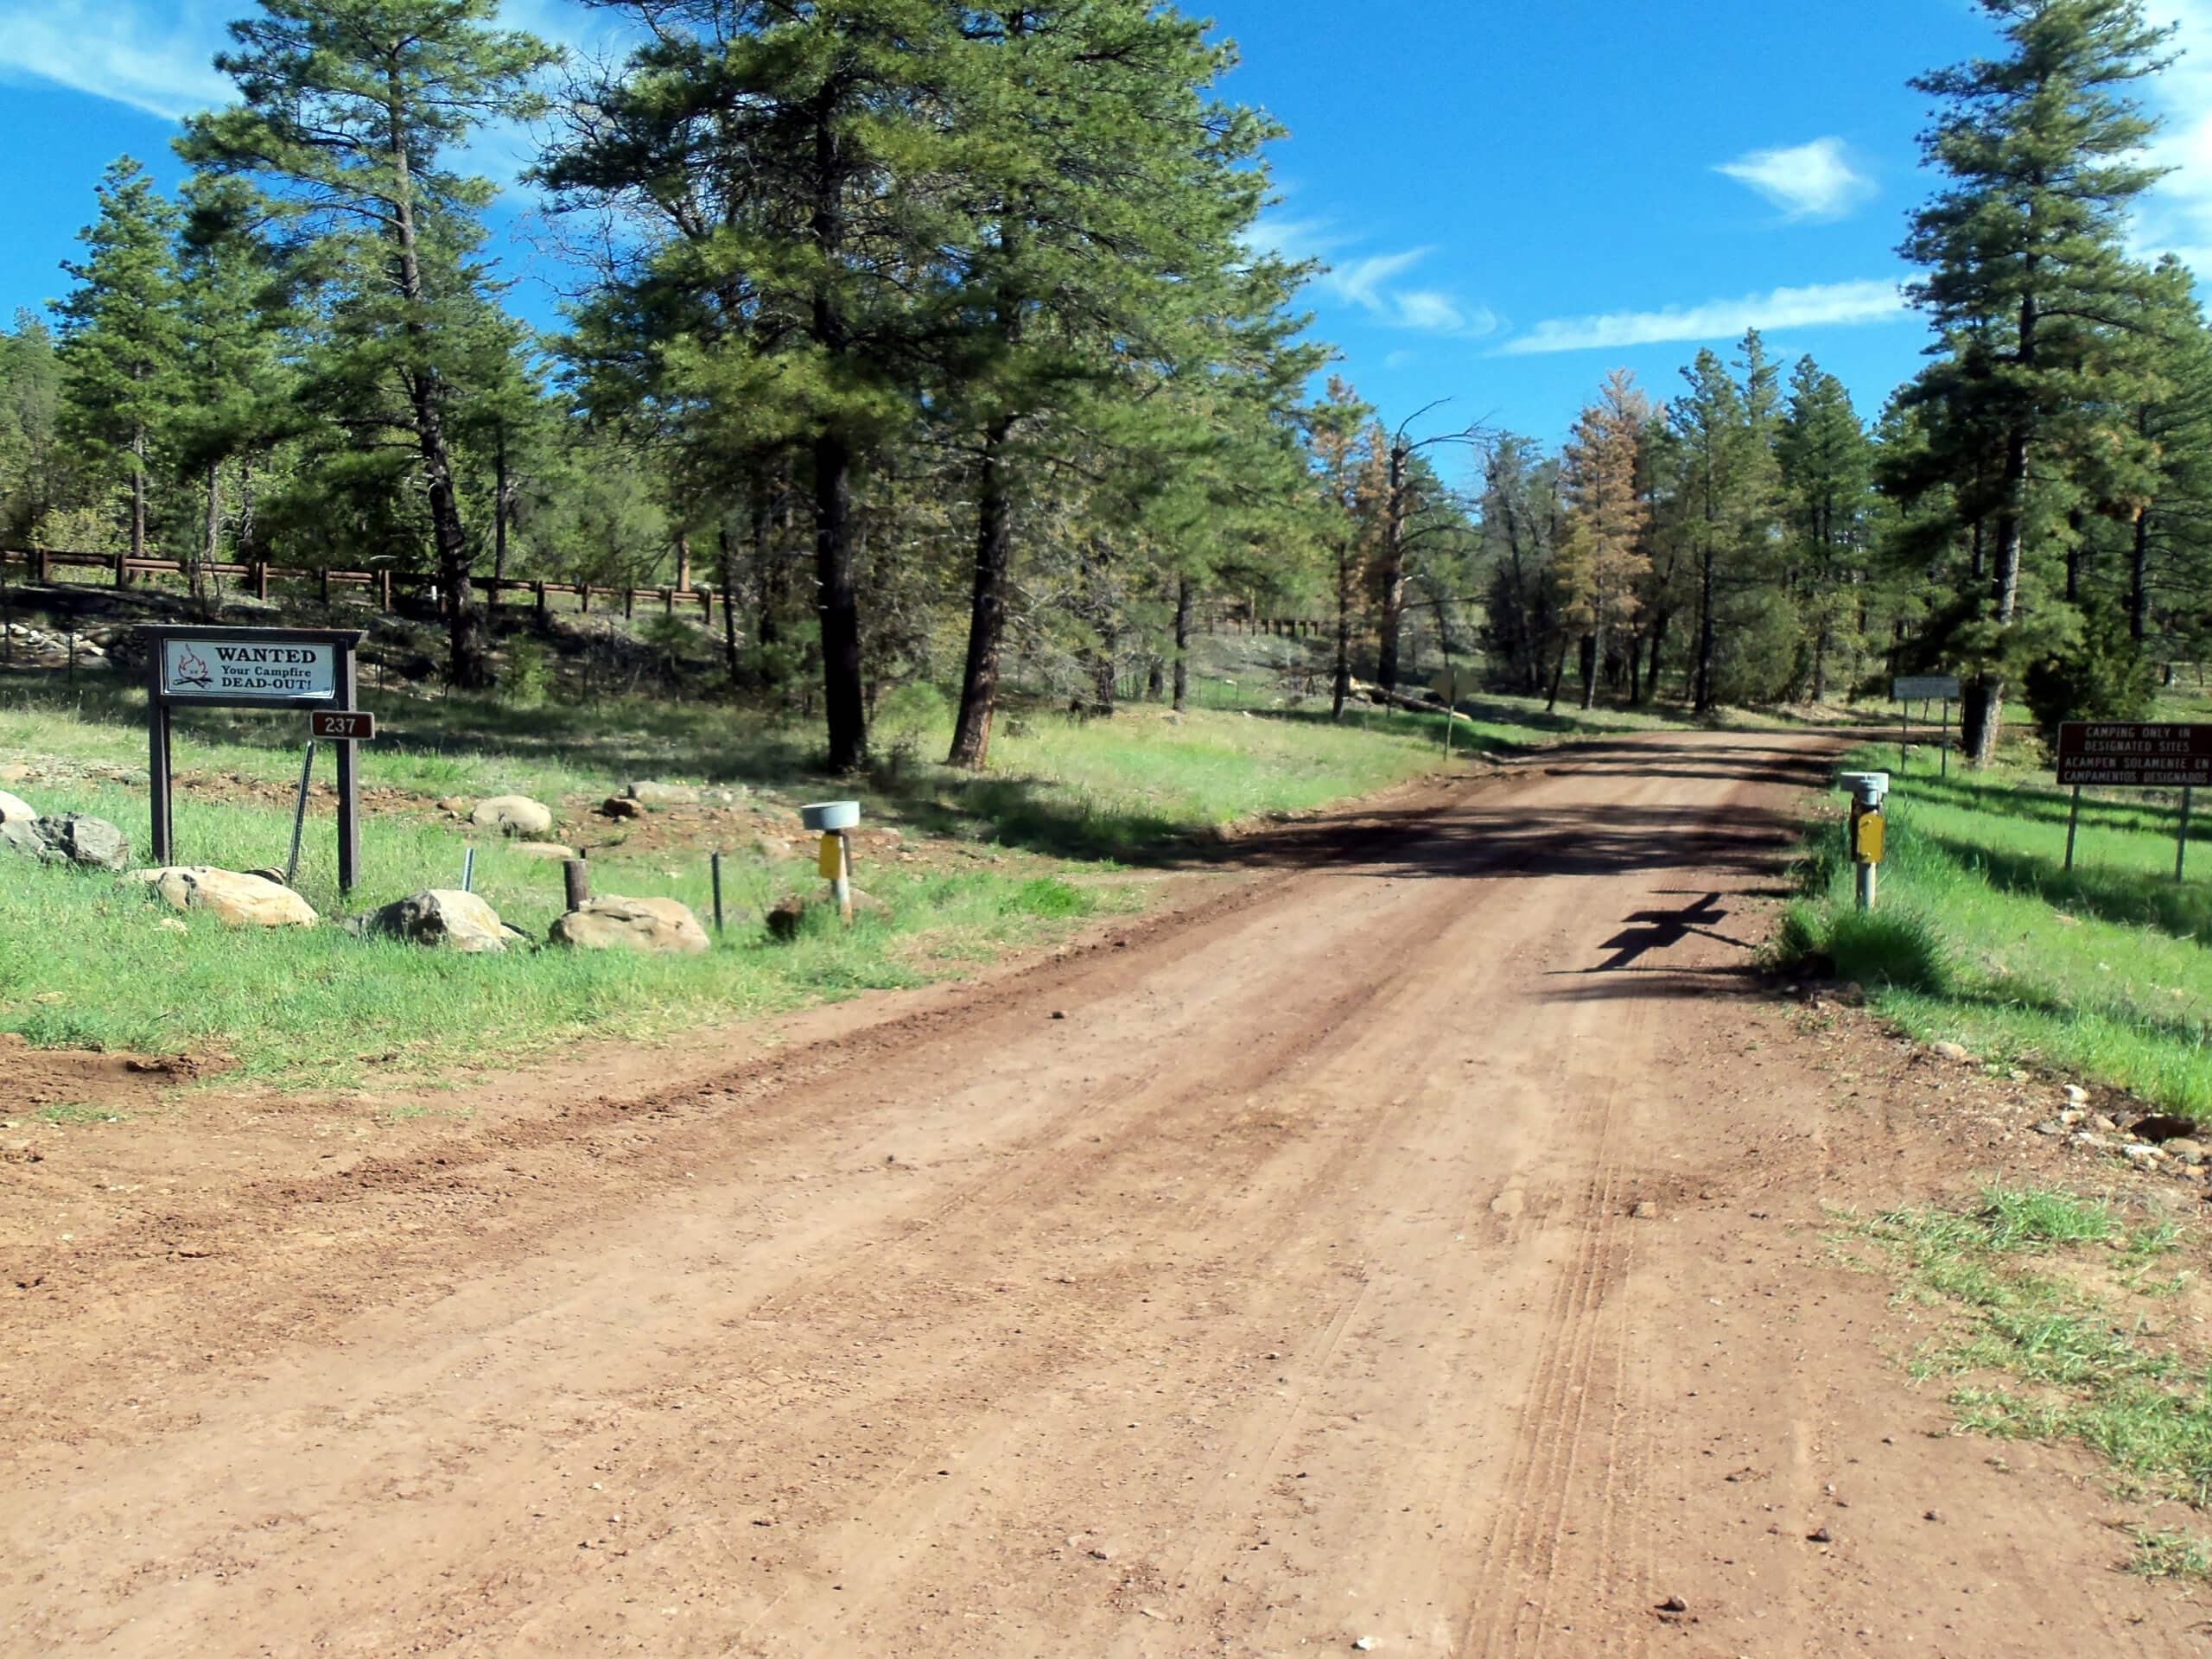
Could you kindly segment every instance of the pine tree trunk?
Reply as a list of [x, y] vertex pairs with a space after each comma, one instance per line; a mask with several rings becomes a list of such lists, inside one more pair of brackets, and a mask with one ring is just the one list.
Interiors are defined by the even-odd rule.
[[208, 607], [207, 581], [209, 569], [219, 559], [222, 507], [219, 460], [210, 460], [206, 469], [206, 499], [204, 538], [199, 557], [194, 560], [189, 575], [189, 588], [194, 607], [205, 613]]
[[830, 771], [839, 775], [858, 770], [866, 761], [868, 747], [857, 593], [852, 534], [851, 494], [853, 459], [849, 445], [839, 435], [825, 434], [813, 442], [817, 579]]
[[679, 531], [677, 537], [677, 567], [675, 588], [677, 593], [690, 593], [693, 590], [692, 570], [692, 552], [690, 540], [688, 531]]
[[1389, 457], [1389, 489], [1384, 553], [1378, 575], [1379, 616], [1376, 681], [1385, 690], [1396, 690], [1399, 672], [1400, 632], [1405, 590], [1404, 525], [1408, 450], [1394, 445]]
[[733, 695], [741, 690], [741, 665], [736, 621], [735, 599], [737, 585], [735, 557], [725, 521], [718, 529], [719, 566], [718, 577], [723, 611], [723, 640], [727, 683]]
[[[147, 554], [148, 505], [146, 479], [147, 435], [143, 425], [134, 427], [130, 446], [134, 460], [131, 485], [131, 512], [130, 530], [130, 557], [134, 560], [143, 559]], [[133, 577], [127, 566], [118, 582], [118, 586], [128, 586]]]
[[1179, 713], [1183, 712], [1187, 705], [1189, 640], [1196, 586], [1186, 573], [1178, 576], [1174, 631], [1175, 654], [1173, 679], [1173, 709]]
[[971, 588], [971, 609], [960, 706], [947, 764], [979, 771], [987, 762], [999, 682], [1012, 549], [1012, 508], [1003, 448], [1014, 425], [1010, 417], [1000, 416], [985, 432], [978, 487], [978, 523]]
[[1586, 710], [1593, 708], [1596, 677], [1596, 664], [1599, 641], [1595, 634], [1586, 634], [1580, 637], [1578, 656], [1578, 662], [1582, 684], [1581, 707]]
[[1716, 642], [1716, 622], [1713, 609], [1716, 556], [1710, 543], [1701, 552], [1699, 632], [1694, 705], [1698, 713], [1708, 712], [1713, 706], [1713, 661]]
[[2149, 552], [2150, 549], [2150, 513], [2147, 508], [2138, 509], [2133, 529], [2129, 607], [2130, 638], [2139, 646], [2147, 639]]
[[1671, 619], [1671, 611], [1662, 609], [1656, 613], [1651, 628], [1647, 662], [1643, 681], [1636, 698], [1639, 705], [1648, 704], [1656, 695], [1660, 679], [1662, 649]]
[[403, 119], [404, 95], [394, 83], [389, 154], [398, 182], [391, 226], [402, 298], [407, 306], [406, 330], [416, 358], [404, 377], [423, 467], [427, 501], [448, 621], [448, 680], [456, 689], [476, 690], [489, 685], [491, 676], [480, 632], [480, 618], [468, 569], [467, 541], [443, 423], [445, 389], [431, 361], [432, 334], [422, 311], [424, 297], [411, 195], [411, 181]]
[[1332, 685], [1332, 721], [1340, 721], [1351, 692], [1351, 624], [1353, 571], [1349, 543], [1338, 546], [1337, 563], [1337, 620]]

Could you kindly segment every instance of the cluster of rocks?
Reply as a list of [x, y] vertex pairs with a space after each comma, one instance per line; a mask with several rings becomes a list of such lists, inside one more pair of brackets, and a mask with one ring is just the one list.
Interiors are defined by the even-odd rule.
[[2084, 1150], [2117, 1153], [2144, 1167], [2179, 1166], [2196, 1169], [2207, 1163], [2208, 1149], [2200, 1136], [2203, 1128], [2193, 1119], [2172, 1114], [2158, 1113], [2139, 1117], [2125, 1127], [2111, 1114], [2090, 1110], [2088, 1092], [2078, 1085], [2067, 1085], [2068, 1108], [2032, 1127], [2037, 1134], [2066, 1137], [2069, 1144]]
[[67, 785], [86, 781], [108, 782], [143, 787], [150, 780], [146, 768], [54, 756], [36, 756], [29, 760], [0, 765], [0, 788], [34, 784]]
[[73, 658], [80, 665], [105, 660], [107, 641], [113, 637], [110, 632], [97, 635], [46, 629], [17, 621], [0, 629], [0, 645], [18, 665], [45, 667], [67, 665]]
[[107, 821], [86, 814], [41, 815], [29, 803], [14, 794], [0, 789], [0, 849], [53, 864], [118, 872], [129, 862], [129, 842], [121, 830]]

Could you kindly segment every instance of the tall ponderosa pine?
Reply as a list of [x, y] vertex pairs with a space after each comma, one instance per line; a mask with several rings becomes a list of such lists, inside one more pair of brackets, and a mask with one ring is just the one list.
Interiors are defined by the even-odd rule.
[[223, 468], [234, 462], [245, 467], [282, 438], [293, 423], [290, 372], [284, 360], [284, 332], [289, 312], [289, 280], [256, 232], [262, 206], [237, 181], [202, 176], [187, 184], [179, 264], [179, 365], [184, 391], [173, 456], [179, 475], [202, 488], [202, 524], [186, 563], [194, 601], [205, 606], [210, 597], [206, 567], [219, 560], [225, 516]]
[[264, 0], [263, 15], [230, 26], [238, 49], [218, 55], [217, 66], [238, 84], [240, 103], [189, 120], [179, 151], [202, 168], [253, 178], [333, 265], [343, 266], [356, 335], [374, 344], [403, 389], [449, 624], [449, 677], [457, 686], [480, 687], [489, 680], [449, 432], [455, 404], [473, 390], [452, 352], [459, 316], [481, 298], [481, 274], [470, 264], [493, 187], [448, 169], [442, 158], [489, 122], [531, 117], [543, 106], [531, 83], [558, 54], [527, 35], [493, 29], [498, 0]]
[[962, 14], [936, 0], [596, 0], [634, 15], [649, 36], [614, 78], [588, 88], [575, 106], [572, 136], [541, 169], [563, 206], [628, 213], [643, 248], [585, 319], [575, 348], [600, 397], [650, 404], [671, 438], [717, 453], [733, 480], [780, 456], [796, 456], [809, 473], [830, 768], [849, 771], [867, 760], [855, 480], [918, 422], [929, 348], [943, 327], [943, 288], [976, 234], [952, 210], [959, 139], [952, 118], [963, 69]]
[[995, 702], [1021, 473], [1034, 467], [1073, 398], [1141, 393], [1150, 404], [1165, 387], [1224, 360], [1280, 351], [1279, 312], [1300, 273], [1278, 261], [1255, 258], [1243, 240], [1265, 199], [1267, 172], [1252, 161], [1276, 129], [1253, 111], [1207, 102], [1207, 89], [1234, 61], [1229, 49], [1206, 42], [1203, 25], [1143, 0], [1061, 0], [1057, 3], [967, 8], [955, 114], [963, 139], [953, 184], [963, 219], [980, 231], [965, 247], [951, 301], [961, 320], [946, 353], [953, 401], [976, 435], [977, 521], [966, 667], [950, 762], [973, 768], [984, 763]]
[[1806, 356], [1796, 367], [1777, 445], [1788, 557], [1808, 658], [1805, 683], [1814, 702], [1828, 696], [1830, 668], [1840, 645], [1855, 636], [1850, 602], [1852, 589], [1863, 579], [1872, 499], [1873, 446], [1841, 382]]
[[139, 163], [125, 156], [109, 167], [99, 188], [99, 218], [81, 233], [87, 257], [62, 267], [79, 285], [59, 304], [64, 432], [81, 448], [121, 474], [129, 491], [128, 549], [132, 558], [146, 557], [154, 448], [180, 407], [177, 281], [174, 241], [178, 225], [176, 208], [160, 195]]
[[1599, 400], [1581, 411], [1563, 452], [1560, 487], [1568, 505], [1566, 541], [1558, 561], [1569, 620], [1582, 634], [1583, 707], [1592, 707], [1597, 683], [1605, 668], [1609, 639], [1632, 623], [1646, 557], [1641, 543], [1649, 510], [1642, 482], [1641, 452], [1653, 410], [1628, 371], [1618, 369], [1608, 376]]
[[1772, 580], [1779, 485], [1775, 445], [1779, 421], [1777, 373], [1755, 330], [1744, 338], [1738, 381], [1713, 352], [1702, 349], [1683, 375], [1689, 390], [1669, 404], [1669, 418], [1675, 433], [1681, 526], [1688, 547], [1697, 626], [1691, 689], [1694, 704], [1700, 712], [1713, 708], [1719, 697], [1719, 673], [1724, 645], [1732, 642], [1729, 613], [1744, 596], [1762, 590]]
[[2128, 207], [2159, 175], [2141, 156], [2156, 127], [2129, 94], [2131, 86], [2160, 68], [2171, 31], [2148, 26], [2138, 0], [1979, 0], [2000, 27], [2010, 54], [1937, 71], [1912, 84], [1942, 101], [1936, 124], [1922, 140], [1926, 159], [1952, 181], [1917, 213], [1902, 252], [1929, 272], [1908, 290], [1936, 326], [1942, 358], [1922, 374], [1912, 397], [1938, 408], [1924, 424], [1932, 468], [1944, 475], [1976, 543], [1980, 590], [1953, 633], [1952, 652], [1974, 671], [1961, 715], [1966, 746], [1979, 764], [1993, 759], [2007, 680], [2039, 642], [2032, 620], [2054, 639], [2068, 629], [2063, 614], [2031, 615], [2051, 592], [2066, 537], [2063, 502], [2038, 502], [2038, 487], [2064, 469], [2057, 450], [2085, 402], [2098, 401], [2100, 378], [2120, 363], [2128, 315], [2143, 300], [2149, 275], [2122, 251]]

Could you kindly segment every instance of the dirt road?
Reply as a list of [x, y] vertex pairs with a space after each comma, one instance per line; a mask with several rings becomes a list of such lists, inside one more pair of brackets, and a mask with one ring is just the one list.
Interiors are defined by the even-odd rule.
[[2124, 1550], [2078, 1458], [1958, 1438], [1888, 1357], [1911, 1342], [1876, 1281], [1834, 1264], [1821, 1205], [1887, 1196], [1937, 1156], [1914, 1124], [1853, 1108], [1743, 969], [1800, 789], [1822, 780], [1828, 746], [1813, 736], [1627, 739], [1253, 849], [1254, 877], [1000, 981], [826, 1017], [766, 1057], [703, 1080], [529, 1102], [378, 1158], [341, 1147], [280, 1179], [250, 1166], [162, 1197], [93, 1194], [68, 1243], [18, 1213], [2, 1385], [12, 1423], [0, 1485], [0, 1634], [15, 1654], [1280, 1655], [1354, 1649], [1432, 1656], [2197, 1653], [2189, 1605], [2111, 1570]]

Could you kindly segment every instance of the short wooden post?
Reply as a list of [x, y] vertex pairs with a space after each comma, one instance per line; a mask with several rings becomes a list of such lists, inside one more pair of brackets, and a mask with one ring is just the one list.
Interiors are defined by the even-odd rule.
[[591, 584], [587, 581], [576, 584], [579, 598], [579, 613], [588, 613]]
[[632, 619], [634, 613], [635, 588], [631, 586], [626, 586], [623, 590], [623, 611], [626, 620]]
[[269, 562], [265, 559], [256, 562], [255, 575], [257, 598], [262, 601], [267, 601], [270, 596], [270, 569]]
[[549, 601], [546, 582], [541, 580], [532, 583], [536, 610], [542, 615], [547, 613], [549, 607]]
[[321, 601], [326, 607], [331, 603], [331, 573], [327, 567], [318, 569]]
[[702, 620], [710, 625], [712, 618], [712, 606], [713, 594], [711, 588], [702, 588], [697, 590], [697, 594], [702, 608]]
[[590, 898], [590, 886], [588, 861], [579, 858], [565, 861], [563, 866], [565, 897], [568, 910], [573, 912], [582, 909]]
[[664, 613], [672, 617], [674, 607], [674, 589], [664, 587], [659, 590], [664, 604]]

